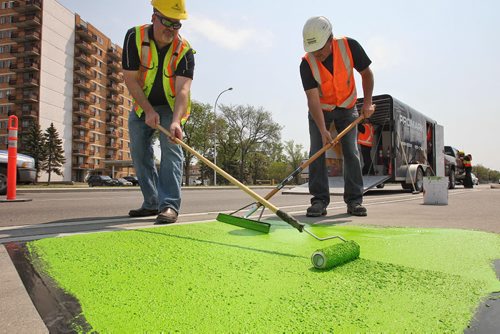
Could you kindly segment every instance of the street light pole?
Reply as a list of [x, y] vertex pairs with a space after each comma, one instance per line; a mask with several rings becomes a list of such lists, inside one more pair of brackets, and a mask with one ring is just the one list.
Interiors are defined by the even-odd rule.
[[[231, 87], [220, 92], [215, 101], [214, 108], [214, 164], [217, 165], [217, 140], [216, 121], [217, 112], [216, 110], [219, 97], [224, 93], [234, 89]], [[215, 170], [214, 171], [214, 186], [216, 185], [217, 181], [217, 174]]]

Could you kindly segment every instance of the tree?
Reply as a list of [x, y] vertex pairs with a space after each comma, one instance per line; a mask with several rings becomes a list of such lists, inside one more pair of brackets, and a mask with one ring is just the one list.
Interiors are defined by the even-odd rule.
[[[292, 171], [293, 171], [298, 168], [304, 159], [306, 159], [307, 155], [302, 144], [295, 144], [293, 140], [290, 140], [285, 142], [285, 151], [287, 155], [288, 159], [288, 162], [290, 166]], [[295, 184], [298, 184], [300, 175], [296, 175], [294, 179], [295, 179]]]
[[40, 175], [41, 167], [42, 162], [45, 155], [45, 139], [41, 130], [38, 122], [34, 122], [33, 126], [28, 127], [28, 131], [23, 135], [22, 142], [22, 149], [20, 152], [28, 155], [34, 158], [35, 162], [36, 175], [35, 182], [36, 183]]
[[64, 150], [62, 146], [62, 142], [56, 129], [52, 122], [50, 126], [46, 130], [43, 136], [45, 141], [44, 158], [41, 167], [42, 170], [48, 172], [48, 185], [50, 185], [51, 178], [51, 174], [54, 173], [62, 177], [63, 173], [61, 168], [65, 162], [64, 154]]
[[248, 105], [244, 106], [221, 106], [222, 113], [224, 118], [227, 123], [227, 132], [235, 141], [238, 152], [238, 177], [241, 182], [247, 180], [247, 160], [249, 157], [249, 153], [256, 152], [260, 149], [261, 145], [266, 143], [279, 142], [281, 137], [280, 132], [282, 128], [279, 124], [275, 123], [272, 119], [271, 112], [265, 111], [262, 107], [256, 108]]
[[[184, 142], [203, 156], [208, 156], [213, 150], [213, 123], [214, 117], [210, 105], [192, 101], [191, 114], [189, 119], [184, 126]], [[190, 167], [194, 160], [194, 155], [189, 152], [185, 151], [185, 168], [184, 173], [186, 181], [187, 185], [190, 177]], [[206, 173], [204, 174], [202, 168], [202, 179], [205, 179]]]

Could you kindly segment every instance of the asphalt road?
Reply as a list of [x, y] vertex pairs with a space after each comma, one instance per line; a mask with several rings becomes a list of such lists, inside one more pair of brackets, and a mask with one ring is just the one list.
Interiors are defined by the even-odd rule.
[[[500, 215], [500, 189], [493, 189], [488, 185], [482, 185], [471, 190], [459, 187], [449, 191], [449, 205], [441, 206], [423, 205], [423, 194], [414, 195], [401, 189], [398, 185], [390, 185], [381, 190], [371, 190], [365, 195], [364, 202], [368, 210], [368, 217], [355, 217], [347, 215], [341, 195], [333, 195], [327, 216], [314, 219], [305, 217], [305, 211], [309, 204], [310, 195], [288, 195], [276, 194], [270, 201], [275, 205], [293, 215], [302, 222], [318, 224], [353, 224], [395, 226], [442, 227], [474, 229], [500, 233], [500, 225], [497, 220]], [[151, 226], [155, 217], [137, 218], [129, 218], [127, 214], [129, 210], [140, 206], [142, 199], [139, 188], [129, 189], [93, 190], [37, 192], [19, 192], [17, 198], [32, 198], [31, 202], [9, 203], [0, 203], [0, 243], [31, 240], [45, 237], [103, 230], [120, 230]], [[184, 190], [182, 208], [178, 223], [187, 223], [214, 220], [219, 212], [229, 213], [253, 202], [247, 194], [236, 188], [226, 188], [212, 189], [199, 187]], [[258, 188], [254, 190], [263, 197], [272, 189]], [[273, 216], [267, 209], [263, 215], [263, 219]]]

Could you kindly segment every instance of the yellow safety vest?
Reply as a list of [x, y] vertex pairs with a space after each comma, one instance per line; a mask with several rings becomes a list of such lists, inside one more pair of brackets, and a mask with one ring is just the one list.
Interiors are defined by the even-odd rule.
[[[145, 95], [148, 97], [151, 91], [157, 74], [159, 62], [157, 48], [153, 40], [149, 39], [149, 29], [153, 26], [149, 25], [135, 26], [136, 34], [136, 43], [139, 54], [141, 64], [139, 70], [139, 81]], [[170, 46], [164, 60], [164, 67], [162, 71], [163, 85], [165, 95], [172, 112], [174, 111], [175, 101], [175, 71], [180, 61], [191, 47], [187, 40], [184, 39], [178, 34]], [[190, 115], [191, 105], [191, 100], [189, 95], [187, 109], [181, 120], [181, 124], [185, 123]], [[134, 99], [134, 110], [139, 118], [142, 114], [143, 110]]]

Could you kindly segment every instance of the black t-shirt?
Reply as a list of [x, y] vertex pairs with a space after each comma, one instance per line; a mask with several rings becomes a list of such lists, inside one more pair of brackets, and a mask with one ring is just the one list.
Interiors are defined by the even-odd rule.
[[[137, 71], [140, 67], [140, 58], [136, 43], [136, 33], [135, 28], [130, 28], [125, 37], [122, 58], [122, 66], [124, 70]], [[159, 70], [158, 70], [152, 89], [148, 97], [148, 99], [152, 106], [166, 105], [168, 104], [163, 87], [163, 70]], [[189, 49], [181, 59], [175, 71], [175, 75], [193, 79], [195, 63], [192, 49]], [[170, 46], [169, 44], [163, 48], [157, 50], [159, 63], [157, 68], [163, 69], [163, 62]], [[152, 28], [148, 30], [150, 40], [154, 40]]]
[[[371, 63], [371, 61], [359, 43], [355, 40], [347, 37], [348, 44], [351, 51], [352, 56], [353, 60], [353, 67], [359, 72], [365, 70]], [[304, 90], [305, 91], [315, 88], [319, 86], [313, 75], [308, 62], [303, 58], [300, 67], [300, 73]], [[332, 74], [334, 70], [333, 67], [333, 53], [322, 62], [322, 63]]]

